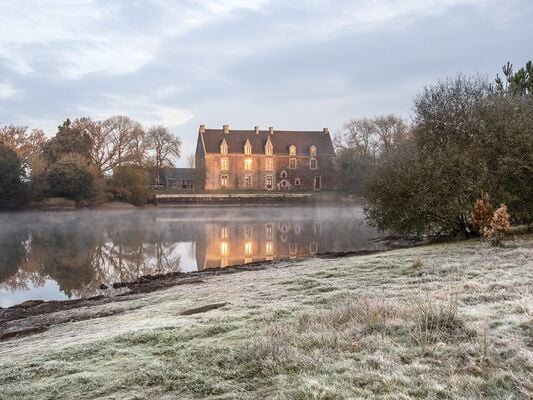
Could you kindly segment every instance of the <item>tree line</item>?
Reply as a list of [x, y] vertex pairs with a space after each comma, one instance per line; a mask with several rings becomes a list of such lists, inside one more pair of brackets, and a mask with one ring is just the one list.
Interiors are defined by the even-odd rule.
[[[412, 120], [408, 122], [393, 115], [348, 121], [336, 139], [337, 162], [342, 188], [360, 194], [367, 200], [366, 213], [368, 221], [378, 228], [406, 235], [453, 235], [461, 232], [467, 235], [480, 234], [480, 227], [472, 217], [477, 199], [489, 199], [494, 205], [505, 204], [514, 223], [532, 224], [533, 215], [533, 66], [530, 61], [516, 73], [508, 62], [503, 68], [503, 78], [498, 75], [493, 83], [483, 77], [458, 75], [425, 87], [414, 100]], [[498, 218], [503, 219], [499, 210]]]
[[139, 206], [148, 200], [151, 174], [154, 182], [158, 185], [160, 172], [163, 167], [174, 165], [174, 161], [180, 157], [181, 141], [164, 126], [156, 125], [146, 129], [138, 122], [125, 116], [114, 116], [101, 121], [96, 121], [89, 118], [67, 119], [59, 127], [54, 137], [47, 139], [42, 130], [34, 129], [30, 131], [27, 127], [10, 125], [0, 128], [0, 208], [12, 208], [22, 206], [32, 200], [41, 200], [48, 197], [64, 197], [75, 201], [80, 204], [96, 204], [114, 199], [128, 201]]

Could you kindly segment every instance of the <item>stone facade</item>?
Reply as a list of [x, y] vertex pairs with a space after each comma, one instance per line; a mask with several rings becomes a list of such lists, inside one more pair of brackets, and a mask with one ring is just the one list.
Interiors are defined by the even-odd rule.
[[199, 131], [196, 154], [196, 164], [199, 175], [199, 182], [203, 183], [203, 190], [265, 190], [270, 191], [293, 190], [308, 191], [313, 190], [334, 189], [336, 185], [333, 161], [335, 154], [328, 130], [307, 132], [297, 131], [275, 131], [271, 128], [263, 131], [258, 129], [231, 131], [226, 124], [222, 129], [206, 129], [202, 125]]

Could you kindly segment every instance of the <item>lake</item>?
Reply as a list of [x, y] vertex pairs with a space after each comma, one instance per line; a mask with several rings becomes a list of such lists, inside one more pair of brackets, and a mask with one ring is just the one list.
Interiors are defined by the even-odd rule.
[[110, 293], [110, 290], [100, 289], [100, 284], [111, 286], [114, 282], [134, 280], [143, 275], [167, 273], [177, 271], [187, 272], [264, 261], [310, 257], [317, 253], [374, 249], [382, 246], [374, 240], [379, 234], [365, 224], [362, 209], [357, 207], [274, 207], [175, 208], [135, 210], [0, 213], [0, 307], [5, 307], [31, 299], [54, 300], [78, 298]]

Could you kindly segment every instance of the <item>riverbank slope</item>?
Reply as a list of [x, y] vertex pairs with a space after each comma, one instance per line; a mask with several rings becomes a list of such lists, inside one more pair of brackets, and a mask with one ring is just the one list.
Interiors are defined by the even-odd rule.
[[275, 399], [432, 398], [531, 398], [533, 392], [533, 236], [527, 235], [508, 241], [505, 248], [492, 248], [478, 240], [404, 249], [364, 256], [333, 259], [311, 259], [280, 263], [260, 270], [209, 276], [195, 282], [145, 294], [129, 296], [117, 301], [60, 312], [62, 322], [41, 333], [0, 342], [0, 399], [88, 398], [125, 399], [144, 398]]

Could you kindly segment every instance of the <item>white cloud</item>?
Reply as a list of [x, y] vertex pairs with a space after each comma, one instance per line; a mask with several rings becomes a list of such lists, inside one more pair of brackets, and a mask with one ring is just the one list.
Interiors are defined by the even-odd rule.
[[251, 0], [245, 1], [223, 0], [219, 1], [205, 0], [188, 3], [168, 0], [152, 0], [141, 3], [142, 9], [136, 9], [140, 4], [118, 1], [92, 0], [43, 0], [38, 2], [31, 0], [1, 0], [0, 5], [0, 24], [2, 31], [0, 38], [0, 59], [4, 59], [7, 66], [20, 74], [27, 74], [35, 71], [41, 61], [52, 66], [52, 70], [67, 78], [77, 78], [88, 73], [118, 74], [132, 72], [143, 66], [153, 58], [164, 41], [205, 25], [221, 18], [226, 18], [239, 9], [247, 9], [256, 10], [265, 4], [265, 0]]
[[175, 127], [183, 124], [193, 118], [193, 114], [190, 110], [158, 104], [157, 99], [142, 95], [132, 96], [104, 95], [102, 99], [104, 107], [84, 106], [78, 107], [79, 111], [82, 113], [96, 119], [104, 119], [114, 115], [126, 115], [142, 123], [143, 125], [148, 126], [155, 124], [161, 124], [168, 127]]
[[0, 82], [0, 100], [4, 100], [10, 98], [12, 98], [18, 91], [13, 85], [8, 82]]

